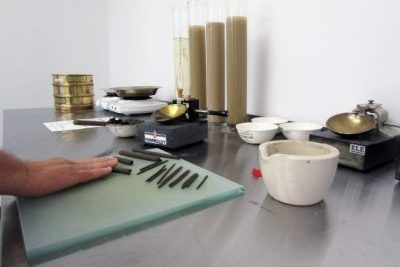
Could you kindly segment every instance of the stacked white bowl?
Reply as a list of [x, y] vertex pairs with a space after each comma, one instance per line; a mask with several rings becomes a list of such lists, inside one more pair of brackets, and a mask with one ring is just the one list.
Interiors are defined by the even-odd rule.
[[241, 139], [246, 142], [252, 144], [258, 144], [272, 140], [272, 139], [275, 135], [278, 129], [278, 126], [274, 124], [270, 123], [250, 122], [244, 122], [246, 123], [241, 123], [236, 125], [236, 128]]
[[285, 137], [289, 140], [294, 140], [305, 141], [309, 140], [309, 135], [314, 132], [321, 130], [323, 126], [319, 124], [306, 122], [289, 122], [289, 120], [285, 118], [279, 117], [256, 117], [252, 118], [251, 122], [247, 122], [236, 125], [236, 128], [242, 140], [248, 143], [254, 144], [258, 144], [272, 140], [276, 133], [282, 132]]
[[286, 122], [288, 123], [284, 123], [280, 124], [280, 128], [284, 136], [289, 140], [308, 141], [311, 133], [316, 132], [322, 129], [322, 125], [314, 123], [302, 122]]
[[253, 144], [258, 144], [272, 140], [275, 134], [279, 132], [279, 124], [284, 123], [289, 121], [285, 118], [275, 117], [256, 117], [249, 122], [241, 123], [236, 126], [238, 132], [243, 141]]

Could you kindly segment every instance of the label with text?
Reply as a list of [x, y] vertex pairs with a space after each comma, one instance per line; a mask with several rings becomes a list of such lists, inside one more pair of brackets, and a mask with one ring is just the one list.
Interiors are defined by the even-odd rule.
[[364, 156], [366, 151], [366, 147], [361, 145], [351, 144], [350, 143], [349, 152], [351, 153], [360, 155]]
[[145, 132], [144, 135], [144, 142], [146, 143], [160, 145], [167, 145], [167, 138], [165, 134], [160, 134], [155, 131], [151, 132]]

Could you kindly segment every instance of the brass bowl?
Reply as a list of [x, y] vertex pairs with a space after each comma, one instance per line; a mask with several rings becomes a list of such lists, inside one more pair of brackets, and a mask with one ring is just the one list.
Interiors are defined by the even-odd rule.
[[375, 128], [376, 121], [373, 116], [369, 115], [365, 115], [353, 113], [342, 113], [333, 116], [328, 119], [326, 123], [326, 127], [333, 132], [340, 135], [354, 135], [364, 133], [369, 131]]
[[179, 118], [185, 114], [187, 109], [185, 105], [171, 104], [168, 105], [163, 107], [153, 112], [152, 116], [150, 117], [156, 121], [162, 123], [168, 123], [173, 121]]
[[186, 106], [184, 105], [173, 104], [169, 104], [169, 105], [163, 107], [159, 109], [159, 112], [166, 116], [170, 118], [175, 118], [179, 117], [184, 114], [185, 114], [186, 110]]

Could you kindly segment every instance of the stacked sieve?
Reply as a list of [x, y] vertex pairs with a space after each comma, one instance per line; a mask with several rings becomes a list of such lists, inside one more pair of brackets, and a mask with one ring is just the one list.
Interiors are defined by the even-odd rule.
[[93, 76], [92, 74], [52, 74], [53, 86], [53, 90], [55, 109], [63, 113], [69, 113], [80, 110], [87, 109], [92, 109], [94, 105]]

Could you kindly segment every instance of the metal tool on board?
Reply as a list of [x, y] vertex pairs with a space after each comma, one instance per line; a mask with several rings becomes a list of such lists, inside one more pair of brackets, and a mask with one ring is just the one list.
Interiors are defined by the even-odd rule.
[[165, 158], [174, 159], [180, 159], [181, 157], [181, 155], [169, 154], [152, 151], [139, 149], [132, 148], [132, 152], [136, 152], [144, 154], [156, 156]]
[[190, 172], [190, 170], [187, 170], [184, 172], [176, 179], [168, 185], [171, 189], [172, 188], [184, 179]]
[[130, 175], [132, 170], [131, 169], [119, 166], [115, 166], [113, 167], [112, 168], [112, 172], [119, 173], [123, 174]]
[[117, 158], [118, 162], [118, 163], [122, 163], [123, 164], [132, 166], [134, 162], [133, 160], [127, 158], [121, 157], [117, 155], [117, 156], [114, 157]]
[[120, 155], [132, 158], [136, 158], [149, 161], [159, 162], [162, 160], [159, 157], [151, 155], [141, 154], [143, 153], [132, 152], [124, 150], [120, 150], [119, 153]]
[[161, 169], [160, 169], [155, 173], [151, 176], [145, 180], [148, 184], [149, 183], [156, 179], [162, 174], [163, 174], [163, 172], [167, 170], [166, 166], [164, 164]]
[[148, 171], [168, 162], [168, 160], [163, 160], [165, 161], [159, 161], [146, 166], [141, 168], [137, 174], [138, 175]]
[[326, 127], [322, 131], [310, 134], [310, 140], [329, 144], [337, 148], [340, 152], [339, 164], [362, 171], [366, 171], [395, 159], [399, 145], [394, 136], [387, 133], [384, 128], [390, 125], [386, 121], [388, 118], [388, 112], [383, 108], [381, 104], [377, 104], [373, 100], [369, 100], [366, 104], [358, 104], [352, 112], [338, 114], [331, 117], [327, 120]]

